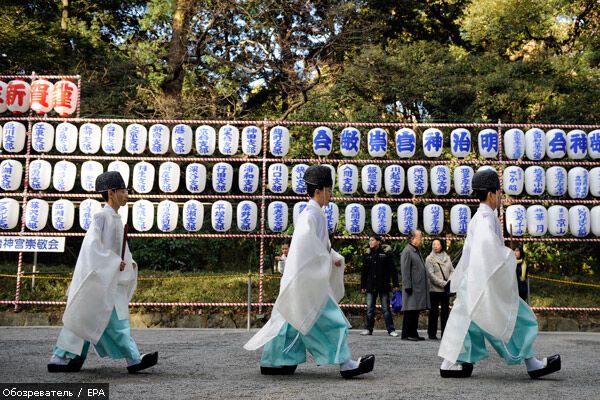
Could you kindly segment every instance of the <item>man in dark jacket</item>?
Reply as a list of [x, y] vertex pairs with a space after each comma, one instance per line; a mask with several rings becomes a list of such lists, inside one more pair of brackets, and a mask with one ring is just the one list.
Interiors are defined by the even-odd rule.
[[394, 291], [399, 290], [399, 284], [397, 272], [392, 257], [390, 246], [382, 246], [381, 241], [381, 237], [375, 233], [369, 237], [369, 248], [363, 256], [363, 267], [361, 275], [361, 287], [362, 293], [366, 293], [367, 299], [367, 311], [365, 329], [360, 335], [371, 335], [374, 327], [374, 316], [376, 303], [378, 295], [380, 299], [387, 331], [390, 336], [397, 337], [398, 335], [394, 326], [390, 306], [390, 281], [393, 285]]

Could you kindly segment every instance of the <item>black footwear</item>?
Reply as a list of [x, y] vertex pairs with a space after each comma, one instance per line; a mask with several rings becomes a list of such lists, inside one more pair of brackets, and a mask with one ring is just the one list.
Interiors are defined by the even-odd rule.
[[79, 372], [85, 360], [85, 359], [81, 357], [77, 357], [70, 360], [67, 365], [53, 364], [51, 363], [47, 364], [48, 372]]
[[372, 371], [374, 367], [374, 363], [375, 359], [374, 355], [367, 355], [359, 359], [359, 366], [354, 369], [344, 371], [340, 371], [341, 376], [346, 379], [352, 378], [362, 374], [368, 373]]
[[153, 366], [157, 364], [158, 358], [158, 352], [147, 354], [142, 355], [140, 363], [127, 367], [128, 373], [135, 373]]
[[426, 340], [424, 337], [418, 336], [417, 335], [417, 340], [422, 341]]
[[561, 359], [559, 354], [547, 357], [546, 367], [532, 371], [528, 371], [529, 376], [533, 379], [536, 379], [549, 374], [559, 371], [561, 368]]
[[262, 366], [260, 367], [262, 376], [263, 375], [293, 375], [297, 367], [297, 365], [289, 365], [291, 366], [272, 367], [268, 367]]
[[429, 340], [432, 340], [437, 341], [440, 339], [436, 336], [429, 336], [429, 338], [428, 336]]
[[473, 368], [473, 364], [469, 363], [462, 363], [462, 369], [460, 370], [449, 370], [441, 369], [440, 367], [440, 373], [441, 377], [446, 378], [466, 378], [471, 376], [472, 374]]

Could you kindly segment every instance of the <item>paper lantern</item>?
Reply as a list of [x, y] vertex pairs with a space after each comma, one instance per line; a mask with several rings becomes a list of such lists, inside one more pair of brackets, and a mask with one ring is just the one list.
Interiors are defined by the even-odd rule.
[[380, 235], [384, 235], [389, 233], [391, 229], [392, 221], [392, 211], [390, 206], [386, 204], [378, 204], [372, 207], [371, 214], [371, 225], [373, 232]]
[[258, 208], [255, 202], [249, 201], [243, 201], [238, 204], [237, 209], [237, 225], [239, 230], [243, 232], [251, 232], [257, 229], [258, 214]]
[[474, 171], [471, 167], [462, 165], [454, 169], [454, 185], [456, 193], [461, 196], [470, 196], [472, 192], [472, 179], [474, 175]]
[[318, 156], [326, 156], [330, 154], [332, 150], [333, 136], [332, 130], [327, 127], [322, 126], [314, 129], [313, 134], [313, 149], [314, 153]]
[[34, 190], [45, 190], [49, 188], [52, 178], [52, 167], [50, 163], [45, 160], [41, 160], [37, 159], [32, 161], [29, 166], [29, 186]]
[[155, 168], [152, 164], [145, 162], [141, 162], [134, 165], [133, 176], [133, 180], [132, 185], [134, 190], [138, 193], [148, 193], [152, 191], [153, 187], [155, 172]]
[[[363, 232], [365, 224], [366, 214], [364, 206], [358, 203], [351, 203], [346, 206], [345, 211], [345, 226], [346, 230], [351, 234], [359, 234]], [[390, 217], [391, 219], [391, 212]], [[391, 220], [390, 223], [391, 226]]]
[[288, 185], [288, 168], [285, 164], [279, 163], [271, 164], [268, 169], [268, 187], [271, 192], [280, 194], [286, 192]]
[[600, 159], [600, 129], [592, 131], [588, 133], [588, 141], [587, 139], [588, 147], [588, 153], [590, 158], [595, 160]]
[[591, 226], [590, 215], [590, 210], [586, 207], [582, 205], [577, 205], [569, 208], [569, 230], [572, 235], [576, 237], [584, 237], [589, 235]]
[[92, 223], [94, 215], [102, 210], [102, 206], [100, 202], [94, 199], [86, 199], [80, 203], [79, 208], [79, 224], [82, 229], [86, 231], [89, 229]]
[[290, 134], [289, 130], [285, 127], [281, 126], [276, 126], [271, 128], [269, 136], [269, 146], [271, 154], [276, 157], [284, 157], [289, 152], [290, 144]]
[[151, 230], [153, 226], [154, 222], [154, 204], [147, 200], [138, 200], [133, 204], [132, 211], [132, 220], [133, 226], [135, 230], [141, 232], [145, 232]]
[[168, 127], [162, 124], [155, 124], [150, 127], [148, 134], [148, 145], [149, 149], [152, 154], [160, 155], [164, 154], [168, 151], [170, 138], [170, 132]]
[[355, 157], [359, 153], [360, 149], [360, 131], [353, 127], [347, 127], [342, 130], [340, 136], [340, 151], [344, 157]]
[[589, 174], [587, 170], [581, 167], [575, 167], [568, 171], [568, 193], [570, 198], [577, 199], [582, 199], [587, 197], [589, 190]]
[[215, 149], [216, 145], [216, 133], [214, 128], [207, 125], [203, 125], [196, 128], [195, 135], [195, 141], [196, 151], [201, 155], [205, 156], [214, 154]]
[[451, 228], [452, 232], [456, 235], [466, 235], [468, 230], [468, 225], [470, 221], [471, 217], [471, 210], [467, 205], [463, 204], [457, 204], [451, 208], [450, 215]]
[[512, 236], [523, 236], [526, 232], [527, 227], [526, 214], [526, 209], [521, 205], [511, 205], [506, 208], [505, 215], [506, 230], [510, 235], [512, 230]]
[[565, 168], [558, 166], [553, 166], [546, 170], [546, 190], [549, 195], [554, 196], [563, 196], [567, 191], [567, 172]]
[[236, 154], [238, 149], [239, 143], [239, 131], [237, 127], [230, 125], [223, 125], [219, 130], [219, 134], [218, 147], [221, 154], [226, 155], [232, 155]]
[[108, 165], [107, 170], [108, 171], [116, 171], [120, 173], [124, 181], [126, 187], [130, 186], [129, 185], [130, 172], [130, 168], [128, 164], [122, 161], [113, 161]]
[[305, 172], [309, 165], [303, 164], [296, 164], [292, 169], [291, 175], [292, 189], [294, 193], [299, 194], [307, 194], [307, 189], [306, 184], [303, 178]]
[[302, 202], [296, 202], [293, 208], [293, 224], [297, 226], [297, 221], [299, 216], [304, 209], [305, 209], [308, 204], [309, 203], [304, 201]]
[[9, 198], [2, 198], [0, 201], [0, 229], [6, 230], [10, 230], [15, 228], [20, 220], [19, 217], [20, 206], [16, 199]]
[[6, 112], [7, 110], [7, 101], [6, 103], [7, 97], [7, 84], [4, 82], [0, 80], [0, 114]]
[[213, 190], [218, 193], [226, 193], [230, 191], [232, 186], [233, 178], [233, 169], [231, 165], [226, 163], [218, 163], [213, 166], [212, 175], [212, 180]]
[[596, 236], [600, 236], [600, 206], [596, 206], [594, 207], [593, 207], [590, 214], [591, 218], [591, 229], [592, 233]]
[[128, 222], [129, 208], [127, 203], [126, 205], [119, 208], [117, 213], [120, 217], [123, 224], [129, 223]]
[[56, 126], [55, 146], [58, 152], [65, 154], [69, 154], [74, 152], [76, 150], [78, 142], [78, 130], [76, 126], [68, 122], [64, 122]]
[[498, 148], [499, 143], [498, 134], [497, 130], [491, 129], [485, 129], [480, 131], [478, 135], [478, 148], [480, 156], [484, 158], [484, 159], [495, 158], [498, 156], [499, 149]]
[[414, 195], [423, 195], [427, 192], [428, 184], [427, 170], [424, 166], [416, 165], [409, 168], [407, 172], [407, 179], [409, 192]]
[[7, 159], [0, 163], [0, 188], [7, 191], [14, 191], [18, 189], [21, 185], [22, 178], [23, 174], [23, 165], [19, 161]]
[[192, 146], [193, 137], [193, 133], [191, 127], [187, 125], [183, 124], [179, 124], [174, 126], [172, 130], [171, 141], [171, 145], [174, 153], [180, 155], [185, 155], [190, 153]]
[[98, 176], [104, 172], [103, 165], [96, 161], [86, 161], [81, 165], [80, 182], [82, 188], [86, 191], [91, 192], [95, 192], [95, 183]]
[[379, 128], [373, 128], [368, 132], [367, 137], [368, 153], [373, 157], [383, 157], [387, 154], [387, 149], [388, 135], [386, 130]]
[[33, 151], [42, 152], [50, 152], [54, 144], [54, 127], [50, 124], [46, 122], [38, 122], [32, 126], [31, 135], [31, 143]]
[[504, 134], [504, 150], [506, 158], [512, 160], [517, 160], [522, 158], [524, 154], [525, 150], [525, 136], [523, 131], [515, 128], [507, 130]]
[[3, 130], [2, 141], [3, 149], [11, 153], [17, 153], [22, 151], [24, 147], [25, 143], [26, 135], [26, 128], [22, 123], [14, 121], [9, 121], [4, 125]]
[[330, 202], [322, 208], [327, 221], [327, 228], [330, 233], [332, 233], [337, 230], [337, 226], [339, 222], [339, 209], [336, 203]]
[[439, 129], [435, 128], [427, 128], [423, 133], [423, 151], [426, 157], [431, 157], [436, 158], [440, 156], [442, 152], [443, 146], [443, 134]]
[[145, 150], [148, 139], [148, 132], [145, 126], [138, 124], [131, 124], [126, 127], [125, 133], [125, 148], [128, 153], [133, 154], [142, 154]]
[[452, 131], [450, 135], [451, 141], [451, 151], [454, 157], [463, 158], [469, 155], [471, 151], [471, 134], [469, 130], [462, 128], [457, 128]]
[[529, 166], [525, 171], [525, 189], [528, 195], [533, 196], [538, 196], [542, 195], [545, 189], [546, 178], [545, 177], [545, 172], [543, 168], [539, 166]]
[[365, 194], [377, 194], [381, 190], [382, 182], [382, 173], [381, 168], [377, 165], [373, 164], [369, 164], [362, 167], [361, 171], [361, 175], [362, 189]]
[[200, 201], [196, 200], [190, 200], [184, 203], [182, 214], [182, 218], [183, 226], [186, 231], [193, 232], [197, 232], [202, 228], [204, 216], [204, 212], [203, 205]]
[[242, 152], [247, 155], [252, 156], [256, 156], [261, 153], [262, 143], [262, 132], [260, 128], [256, 126], [252, 125], [243, 128], [242, 133]]
[[451, 177], [449, 168], [447, 166], [439, 165], [432, 168], [430, 172], [431, 186], [431, 190], [435, 196], [441, 196], [449, 194], [451, 187]]
[[487, 170], [492, 171], [496, 173], [497, 173], [497, 170], [495, 168], [488, 165], [484, 165], [480, 167], [479, 167], [476, 172], [484, 171]]
[[414, 156], [416, 148], [416, 136], [415, 132], [411, 129], [407, 128], [402, 128], [395, 132], [396, 151], [399, 158], [410, 158]]
[[32, 231], [39, 231], [44, 229], [47, 223], [49, 212], [49, 204], [44, 200], [35, 198], [28, 201], [26, 205], [25, 216], [25, 224], [28, 229]]
[[589, 191], [591, 196], [596, 197], [600, 197], [600, 167], [595, 167], [589, 171]]
[[546, 150], [546, 136], [544, 132], [540, 129], [536, 128], [532, 128], [525, 133], [525, 145], [526, 157], [530, 160], [536, 161], [541, 160], [544, 158]]
[[159, 188], [162, 192], [169, 193], [173, 193], [177, 191], [179, 187], [180, 176], [181, 172], [178, 164], [173, 162], [166, 162], [162, 163], [159, 169]]
[[386, 167], [384, 171], [384, 178], [385, 188], [386, 192], [390, 195], [400, 195], [404, 191], [405, 181], [405, 172], [402, 166], [393, 164]]
[[59, 231], [68, 231], [73, 227], [75, 210], [74, 205], [70, 200], [61, 199], [54, 202], [52, 208], [52, 224], [54, 228]]
[[559, 129], [550, 129], [546, 134], [546, 152], [547, 156], [551, 159], [558, 159], [562, 158], [566, 155], [567, 151], [567, 138], [566, 134], [563, 130]]
[[260, 172], [259, 168], [256, 164], [248, 163], [244, 163], [239, 167], [238, 185], [241, 192], [246, 193], [255, 193], [258, 189]]
[[113, 123], [109, 123], [102, 128], [102, 149], [104, 153], [109, 154], [117, 154], [121, 152], [123, 145], [124, 131], [122, 126]]
[[31, 84], [30, 91], [30, 106], [32, 110], [38, 114], [44, 114], [49, 113], [53, 109], [54, 103], [53, 93], [54, 85], [50, 81], [43, 79], [37, 79]]
[[406, 235], [412, 231], [417, 228], [418, 215], [418, 211], [415, 205], [410, 203], [402, 203], [398, 208], [397, 212], [398, 228], [401, 234]]
[[79, 129], [79, 150], [85, 154], [94, 154], [98, 152], [100, 148], [102, 140], [102, 132], [101, 128], [97, 125], [92, 123], [86, 123], [81, 125]]
[[283, 232], [287, 229], [288, 221], [288, 207], [286, 203], [279, 201], [274, 201], [269, 204], [267, 212], [268, 218], [268, 226], [271, 231], [277, 233]]
[[197, 163], [190, 163], [186, 168], [186, 188], [189, 192], [194, 193], [200, 193], [204, 191], [206, 184], [206, 177], [207, 175], [206, 168], [204, 165]]
[[356, 193], [358, 188], [359, 174], [357, 166], [352, 164], [343, 164], [339, 166], [339, 182], [339, 190], [341, 194], [347, 195]]
[[531, 236], [541, 236], [545, 235], [548, 229], [548, 214], [546, 208], [540, 205], [534, 205], [527, 208], [526, 214], [527, 226], [527, 230]]
[[30, 95], [30, 84], [22, 80], [13, 80], [8, 83], [6, 91], [6, 100], [7, 108], [12, 114], [19, 115], [26, 113], [29, 109], [31, 100]]
[[76, 112], [79, 94], [77, 85], [71, 81], [65, 80], [60, 80], [54, 84], [54, 89], [53, 93], [54, 101], [54, 110], [62, 117], [67, 117]]
[[444, 210], [440, 205], [436, 204], [429, 204], [424, 208], [423, 213], [423, 224], [425, 232], [431, 235], [439, 235], [443, 231], [444, 223]]
[[509, 166], [504, 170], [503, 179], [503, 191], [507, 194], [513, 196], [517, 196], [521, 194], [523, 190], [524, 186], [524, 176], [525, 174], [522, 168], [517, 166]]
[[53, 187], [58, 191], [63, 192], [67, 192], [72, 190], [74, 186], [77, 172], [77, 169], [74, 163], [64, 160], [60, 161], [54, 165], [53, 174]]
[[587, 136], [585, 132], [581, 130], [571, 130], [567, 135], [567, 154], [570, 159], [583, 159], [587, 154]]
[[566, 207], [559, 205], [553, 205], [548, 210], [548, 232], [553, 236], [561, 236], [565, 235], [568, 231], [568, 210]]
[[156, 220], [158, 229], [163, 232], [171, 232], [175, 230], [177, 226], [178, 220], [178, 206], [175, 202], [168, 200], [163, 200], [158, 204], [157, 211], [157, 220]]

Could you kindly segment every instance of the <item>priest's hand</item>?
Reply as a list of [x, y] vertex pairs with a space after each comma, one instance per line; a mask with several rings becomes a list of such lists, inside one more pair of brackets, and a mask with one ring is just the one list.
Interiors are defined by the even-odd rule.
[[122, 262], [121, 260], [119, 268], [120, 271], [124, 271], [126, 264], [123, 260]]
[[412, 295], [413, 289], [411, 288], [406, 288], [404, 289], [407, 295]]
[[340, 260], [337, 261], [333, 264], [337, 267], [341, 267], [342, 265], [342, 261]]

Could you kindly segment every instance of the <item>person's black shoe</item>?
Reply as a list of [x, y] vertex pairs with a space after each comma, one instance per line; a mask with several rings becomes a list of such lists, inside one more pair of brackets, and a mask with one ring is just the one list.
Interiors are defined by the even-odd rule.
[[66, 373], [73, 372], [80, 372], [81, 368], [84, 363], [85, 359], [81, 357], [77, 357], [70, 360], [68, 364], [65, 365], [48, 363], [47, 366], [48, 372], [68, 372]]
[[417, 340], [422, 341], [426, 340], [424, 337], [418, 336], [417, 335]]
[[441, 369], [440, 367], [440, 374], [442, 378], [466, 378], [471, 376], [472, 374], [473, 368], [473, 364], [469, 363], [462, 363], [462, 369], [460, 370], [451, 370]]
[[429, 336], [429, 338], [428, 336], [429, 340], [432, 340], [437, 341], [440, 339], [436, 336]]
[[344, 371], [340, 371], [340, 373], [343, 378], [348, 379], [367, 373], [371, 372], [374, 367], [375, 356], [371, 354], [360, 358], [358, 367], [354, 369]]
[[532, 371], [528, 371], [529, 376], [533, 379], [536, 379], [555, 372], [559, 371], [561, 368], [561, 359], [559, 354], [547, 357], [546, 367]]
[[401, 337], [401, 340], [412, 341], [419, 341], [421, 340], [417, 337]]
[[136, 373], [140, 371], [151, 367], [157, 364], [158, 358], [158, 352], [147, 354], [142, 355], [140, 363], [127, 367], [128, 373]]
[[297, 367], [297, 365], [293, 365], [289, 366], [273, 367], [268, 367], [262, 366], [260, 367], [262, 376], [263, 375], [293, 375]]

